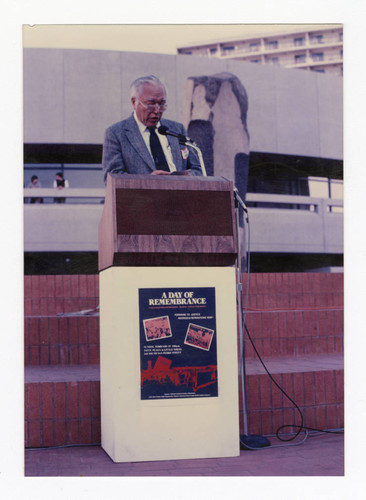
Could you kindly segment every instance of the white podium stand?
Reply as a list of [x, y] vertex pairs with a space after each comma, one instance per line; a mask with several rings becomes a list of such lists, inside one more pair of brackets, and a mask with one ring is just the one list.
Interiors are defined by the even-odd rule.
[[[234, 265], [236, 243], [235, 222], [225, 212], [225, 208], [233, 214], [232, 184], [228, 181], [202, 181], [191, 179], [147, 179], [143, 176], [109, 176], [107, 184], [107, 193], [103, 215], [99, 228], [101, 390], [101, 413], [102, 447], [115, 462], [125, 462], [239, 456], [238, 365], [237, 340], [236, 275]], [[172, 211], [184, 218], [190, 214], [171, 204], [186, 201], [191, 189], [194, 193], [187, 201], [204, 200], [191, 235], [186, 235], [188, 224], [169, 218]], [[155, 203], [158, 198], [163, 221], [146, 230], [146, 221], [140, 222], [143, 213], [152, 213], [152, 205], [141, 213], [141, 203]], [[204, 212], [210, 201], [206, 191], [213, 197], [218, 196], [220, 203], [214, 200], [215, 209], [223, 214], [224, 220], [206, 230], [208, 214]], [[136, 221], [132, 212], [125, 214], [137, 198]], [[164, 217], [165, 197], [170, 215]], [[162, 227], [166, 235], [161, 236]]]
[[[236, 319], [235, 273], [233, 268], [215, 268], [119, 267], [106, 270], [100, 273], [101, 381], [101, 403], [102, 447], [115, 462], [239, 456], [238, 385]], [[205, 397], [141, 400], [140, 342], [139, 327], [139, 289], [170, 289], [177, 288], [213, 287], [215, 291], [216, 308], [217, 372], [218, 397]]]

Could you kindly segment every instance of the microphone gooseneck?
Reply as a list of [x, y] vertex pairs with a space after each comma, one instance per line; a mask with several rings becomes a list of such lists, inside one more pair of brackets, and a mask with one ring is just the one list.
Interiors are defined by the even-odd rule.
[[203, 176], [207, 176], [207, 175], [203, 159], [202, 154], [197, 144], [188, 137], [187, 137], [182, 134], [177, 134], [172, 132], [168, 130], [168, 127], [161, 125], [158, 129], [158, 133], [162, 135], [176, 137], [181, 145], [184, 145], [192, 148], [196, 151], [198, 155]]
[[179, 142], [183, 145], [185, 145], [187, 143], [192, 143], [194, 144], [189, 137], [187, 137], [182, 134], [177, 134], [168, 130], [168, 127], [162, 125], [158, 128], [158, 132], [159, 134], [167, 136], [167, 135], [172, 136], [178, 138]]

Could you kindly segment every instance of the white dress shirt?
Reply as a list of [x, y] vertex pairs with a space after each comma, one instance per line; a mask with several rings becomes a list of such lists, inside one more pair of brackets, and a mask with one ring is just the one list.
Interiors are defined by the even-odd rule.
[[[157, 136], [160, 142], [165, 156], [170, 170], [172, 172], [176, 171], [176, 167], [173, 161], [171, 150], [167, 137], [162, 135], [157, 132]], [[150, 142], [150, 132], [146, 125], [142, 124], [137, 117], [134, 111], [134, 116], [143, 139], [151, 155]], [[160, 127], [160, 122], [159, 122], [156, 128]]]

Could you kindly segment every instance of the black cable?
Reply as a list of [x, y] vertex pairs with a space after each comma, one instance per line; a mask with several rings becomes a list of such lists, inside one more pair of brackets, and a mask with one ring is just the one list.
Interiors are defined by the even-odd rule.
[[[294, 405], [300, 416], [301, 421], [300, 425], [292, 424], [285, 424], [279, 427], [276, 431], [276, 436], [279, 440], [287, 443], [296, 439], [302, 431], [305, 431], [305, 438], [300, 442], [293, 444], [295, 445], [302, 444], [307, 438], [309, 434], [309, 431], [315, 431], [321, 433], [338, 433], [340, 432], [318, 429], [304, 426], [304, 417], [302, 411], [296, 403], [283, 389], [274, 378], [265, 365], [253, 341], [246, 325], [246, 317], [248, 305], [250, 274], [250, 232], [249, 213], [244, 203], [239, 196], [236, 189], [235, 201], [236, 203], [236, 207], [240, 207], [246, 215], [245, 220], [248, 230], [248, 243], [246, 265], [247, 281], [245, 306], [242, 321], [243, 330], [245, 329], [251, 344], [260, 362], [271, 380], [287, 399]], [[287, 440], [280, 436], [280, 431], [288, 427], [299, 429], [294, 435], [292, 435]], [[243, 339], [241, 347], [241, 366], [244, 362], [245, 354], [244, 343]], [[247, 443], [241, 443], [244, 447], [252, 450], [263, 449], [261, 446], [253, 448]], [[241, 300], [238, 304], [239, 307], [243, 307]], [[244, 385], [245, 380], [241, 381]], [[243, 288], [241, 285], [241, 291]]]
[[272, 381], [282, 393], [295, 407], [299, 413], [301, 421], [301, 426], [294, 425], [291, 427], [300, 427], [294, 436], [288, 439], [282, 439], [278, 433], [280, 428], [286, 427], [290, 427], [291, 425], [282, 426], [276, 431], [276, 435], [280, 441], [291, 441], [295, 439], [301, 432], [304, 427], [303, 425], [304, 419], [303, 414], [298, 406], [295, 402], [282, 388], [277, 382], [267, 368], [262, 359], [253, 341], [248, 329], [246, 325], [244, 325], [245, 330], [252, 346], [258, 358], [266, 372]]
[[[279, 427], [276, 431], [276, 436], [280, 441], [287, 442], [293, 441], [303, 430], [308, 431], [314, 431], [321, 433], [326, 433], [341, 434], [345, 431], [327, 430], [309, 427], [304, 425], [304, 419], [302, 411], [296, 403], [284, 390], [277, 382], [267, 368], [260, 355], [254, 343], [252, 338], [246, 325], [244, 325], [245, 330], [253, 348], [258, 358], [266, 372], [271, 380], [287, 399], [294, 405], [296, 409], [299, 413], [301, 420], [301, 425], [293, 424], [285, 424]], [[280, 431], [286, 427], [298, 428], [298, 431], [293, 435], [287, 439], [280, 436]], [[306, 438], [308, 437], [308, 432], [307, 433]]]

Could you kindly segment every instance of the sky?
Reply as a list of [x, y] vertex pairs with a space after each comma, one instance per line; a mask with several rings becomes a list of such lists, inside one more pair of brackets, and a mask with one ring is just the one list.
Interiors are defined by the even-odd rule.
[[38, 24], [31, 26], [26, 24], [23, 28], [23, 47], [69, 48], [113, 50], [145, 52], [152, 53], [176, 54], [179, 47], [200, 42], [225, 40], [231, 37], [238, 38], [245, 36], [255, 36], [259, 34], [271, 34], [296, 29], [321, 28], [324, 24], [315, 23], [311, 24], [275, 23], [256, 24], [252, 23], [230, 24], [149, 24], [75, 25], [71, 24], [45, 25]]

